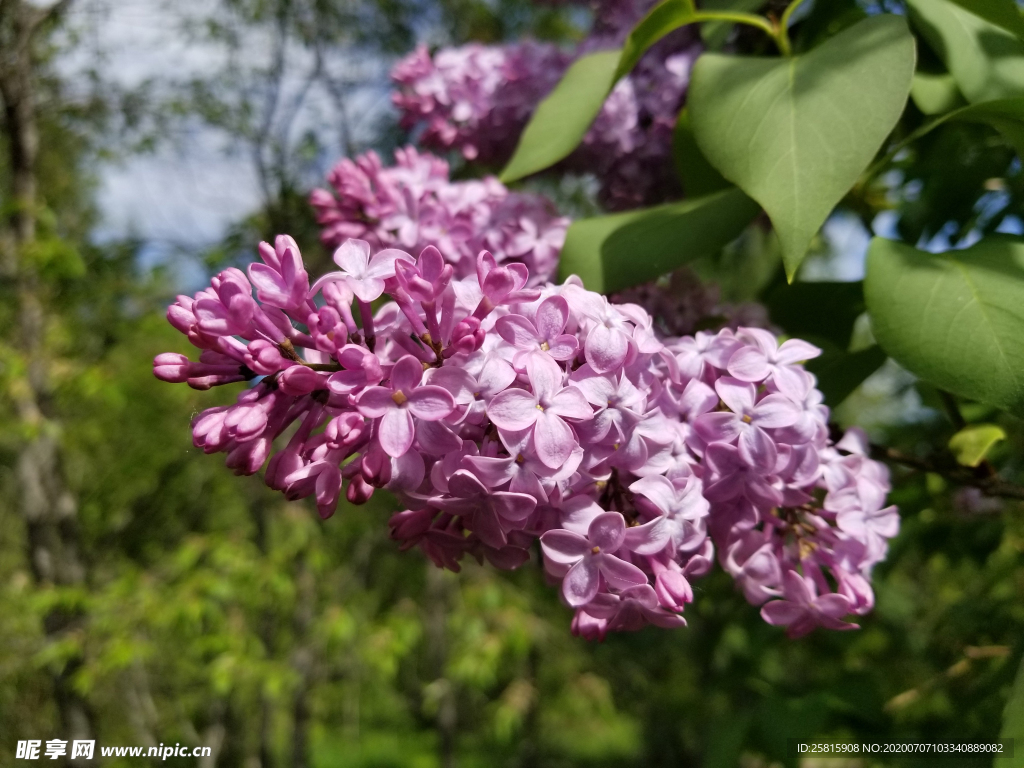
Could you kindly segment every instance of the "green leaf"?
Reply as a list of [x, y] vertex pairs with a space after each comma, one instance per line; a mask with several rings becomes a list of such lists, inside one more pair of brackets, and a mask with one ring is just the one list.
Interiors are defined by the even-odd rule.
[[865, 295], [875, 337], [890, 356], [917, 376], [949, 392], [1024, 415], [1024, 240], [995, 235], [968, 249], [939, 255], [926, 253], [904, 244], [876, 238], [869, 249]]
[[877, 344], [868, 348], [854, 352], [843, 352], [827, 349], [821, 357], [806, 362], [805, 367], [818, 378], [818, 387], [824, 394], [826, 404], [833, 408], [837, 407], [869, 377], [881, 367], [887, 358], [885, 353]]
[[688, 198], [700, 197], [732, 187], [708, 161], [700, 150], [693, 135], [687, 110], [684, 108], [679, 114], [673, 134], [673, 157], [677, 172], [682, 182], [683, 188]]
[[966, 122], [982, 122], [990, 124], [1002, 133], [1003, 137], [1014, 147], [1019, 155], [1024, 159], [1024, 98], [1016, 98], [981, 103], [962, 108], [948, 115], [948, 120]]
[[962, 106], [966, 103], [956, 84], [956, 80], [949, 73], [933, 74], [918, 72], [914, 77], [911, 89], [911, 96], [915, 104], [924, 115], [940, 115], [951, 111]]
[[739, 190], [733, 188], [710, 196], [635, 211], [576, 221], [570, 226], [560, 259], [560, 274], [563, 279], [571, 274], [579, 275], [589, 290], [608, 293], [652, 280], [675, 269], [686, 262], [717, 251], [736, 238], [758, 213], [758, 207]]
[[825, 338], [839, 349], [845, 351], [850, 345], [854, 325], [857, 319], [865, 310], [862, 282], [798, 282], [788, 285], [781, 285], [770, 292], [766, 300], [772, 322], [781, 326], [788, 334], [802, 337], [815, 336]]
[[[997, 26], [947, 0], [908, 0], [912, 18], [931, 47], [938, 53], [957, 82], [961, 91], [969, 102], [975, 103], [1024, 95], [1024, 42]], [[972, 0], [964, 6], [973, 6], [981, 0]]]
[[[919, 128], [889, 151], [886, 160], [891, 159], [898, 151], [947, 122], [963, 122], [986, 123], [997, 129], [1008, 143], [1024, 158], [1024, 98], [1018, 98], [990, 101], [966, 106], [946, 113]], [[885, 165], [884, 160], [874, 167], [881, 167]]]
[[915, 66], [914, 41], [901, 17], [882, 14], [862, 21], [808, 53], [785, 59], [704, 54], [696, 63], [687, 100], [696, 141], [710, 163], [765, 208], [779, 233], [788, 275], [792, 279], [819, 228], [874, 157], [900, 117], [909, 94]]
[[1012, 689], [1003, 714], [1003, 722], [1000, 734], [1000, 739], [1013, 739], [1015, 752], [1013, 757], [997, 757], [993, 764], [993, 768], [1021, 768], [1024, 764], [1024, 660], [1022, 660]]
[[1006, 439], [1007, 435], [1003, 429], [993, 424], [974, 424], [966, 427], [955, 434], [948, 442], [948, 447], [961, 465], [971, 467], [978, 467], [986, 457], [988, 453], [995, 444]]
[[523, 178], [551, 166], [568, 156], [579, 144], [597, 115], [616, 80], [615, 72], [620, 56], [619, 50], [596, 52], [582, 57], [574, 62], [552, 93], [540, 103], [520, 138], [513, 156], [501, 174], [501, 180], [507, 183]]
[[1024, 38], [1024, 20], [1015, 0], [950, 0], [954, 3], [995, 25], [1000, 27], [1020, 38]]

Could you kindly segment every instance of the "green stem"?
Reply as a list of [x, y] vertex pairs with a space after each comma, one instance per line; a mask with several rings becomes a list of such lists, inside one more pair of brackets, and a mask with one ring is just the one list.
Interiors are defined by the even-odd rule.
[[795, 12], [806, 0], [793, 0], [783, 13], [779, 24], [782, 34], [786, 34], [789, 27], [789, 23], [792, 16]]
[[722, 21], [749, 25], [761, 29], [774, 39], [778, 40], [774, 26], [767, 18], [754, 14], [738, 12], [714, 11], [697, 11], [693, 17], [693, 22], [703, 22]]

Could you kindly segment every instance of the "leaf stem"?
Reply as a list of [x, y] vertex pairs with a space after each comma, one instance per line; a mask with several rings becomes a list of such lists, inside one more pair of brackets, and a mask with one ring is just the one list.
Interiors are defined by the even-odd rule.
[[781, 18], [779, 26], [783, 34], [787, 34], [790, 20], [793, 15], [803, 3], [806, 0], [793, 0], [784, 12]]
[[777, 23], [772, 18], [772, 29], [771, 34], [783, 56], [790, 57], [793, 55], [792, 46], [789, 39], [788, 30], [791, 17], [802, 4], [806, 0], [793, 0], [783, 13], [781, 18]]
[[694, 14], [693, 22], [709, 22], [720, 21], [738, 23], [756, 27], [760, 29], [774, 39], [778, 40], [775, 27], [766, 17], [754, 14], [739, 12], [715, 11], [699, 11]]

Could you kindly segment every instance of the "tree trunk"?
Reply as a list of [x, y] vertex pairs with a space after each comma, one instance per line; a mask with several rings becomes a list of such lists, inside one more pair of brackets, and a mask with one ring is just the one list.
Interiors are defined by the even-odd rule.
[[[16, 464], [19, 510], [26, 524], [28, 559], [34, 578], [39, 585], [73, 586], [85, 582], [85, 572], [79, 555], [76, 502], [63, 480], [59, 446], [60, 427], [50, 412], [49, 366], [44, 345], [47, 321], [41, 281], [29, 254], [36, 239], [38, 196], [37, 162], [39, 139], [35, 86], [38, 75], [34, 47], [38, 34], [71, 3], [65, 0], [47, 8], [31, 5], [21, 0], [0, 0], [0, 86], [11, 173], [10, 204], [3, 240], [2, 264], [4, 276], [14, 281], [19, 304], [19, 325], [15, 342], [27, 365], [25, 385], [15, 388], [14, 399], [26, 436]], [[93, 728], [87, 704], [72, 685], [72, 678], [83, 662], [74, 657], [53, 677], [54, 695], [65, 739], [92, 739]], [[57, 609], [44, 617], [45, 634], [54, 639], [81, 624], [81, 614]]]

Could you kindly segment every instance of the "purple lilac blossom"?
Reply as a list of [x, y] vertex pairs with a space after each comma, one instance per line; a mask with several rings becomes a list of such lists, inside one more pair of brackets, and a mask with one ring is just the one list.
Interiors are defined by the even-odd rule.
[[317, 189], [310, 196], [321, 229], [321, 240], [330, 247], [340, 247], [350, 238], [366, 241], [374, 250], [397, 247], [416, 254], [428, 246], [435, 246], [454, 268], [456, 277], [463, 278], [474, 271], [476, 255], [482, 250], [489, 250], [499, 262], [523, 262], [536, 283], [552, 278], [570, 220], [559, 216], [550, 202], [539, 195], [511, 192], [494, 177], [458, 182], [450, 182], [448, 165], [443, 160], [410, 147], [395, 152], [395, 166], [385, 168], [376, 153], [369, 152], [352, 160], [343, 158], [327, 176], [332, 191]]
[[265, 482], [293, 500], [311, 496], [324, 519], [334, 514], [342, 497], [357, 505], [386, 488], [407, 507], [390, 519], [391, 534], [404, 548], [419, 547], [437, 566], [458, 571], [465, 556], [508, 570], [524, 565], [538, 539], [546, 573], [558, 582], [576, 634], [598, 640], [611, 631], [684, 626], [683, 611], [694, 598], [693, 582], [708, 573], [716, 559], [766, 621], [798, 637], [818, 627], [845, 630], [874, 607], [871, 573], [900, 527], [896, 507], [886, 506], [887, 468], [869, 458], [864, 434], [852, 429], [836, 443], [830, 438], [827, 409], [801, 361], [820, 352], [799, 339], [782, 343], [762, 329], [748, 328], [677, 337], [659, 335], [643, 307], [611, 302], [571, 277], [562, 284], [533, 283], [523, 263], [500, 263], [485, 250], [477, 255], [474, 270], [460, 277], [432, 245], [413, 255], [348, 239], [334, 253], [339, 270], [310, 283], [294, 239], [281, 235], [245, 273], [228, 268], [194, 297], [179, 296], [167, 317], [201, 352], [197, 363], [175, 352], [156, 356], [156, 377], [202, 389], [264, 377], [243, 390], [234, 405], [210, 408], [193, 419], [193, 443], [207, 453], [222, 452], [236, 474], [254, 474], [265, 467]]
[[[409, 130], [421, 127], [419, 142], [428, 149], [460, 151], [465, 157], [491, 165], [503, 165], [511, 156], [520, 135], [535, 108], [561, 78], [572, 59], [593, 51], [617, 48], [651, 3], [605, 3], [599, 8], [592, 33], [570, 57], [551, 44], [528, 42], [487, 47], [475, 43], [456, 48], [443, 48], [431, 57], [422, 45], [395, 66], [392, 77], [399, 89], [392, 97], [401, 114], [402, 125]], [[689, 83], [690, 69], [701, 48], [690, 30], [683, 29], [670, 34], [645, 55], [630, 75], [616, 85], [578, 150], [566, 161], [569, 169], [595, 174], [601, 182], [599, 198], [608, 209], [619, 210], [657, 203], [680, 195], [672, 160], [672, 132]]]

